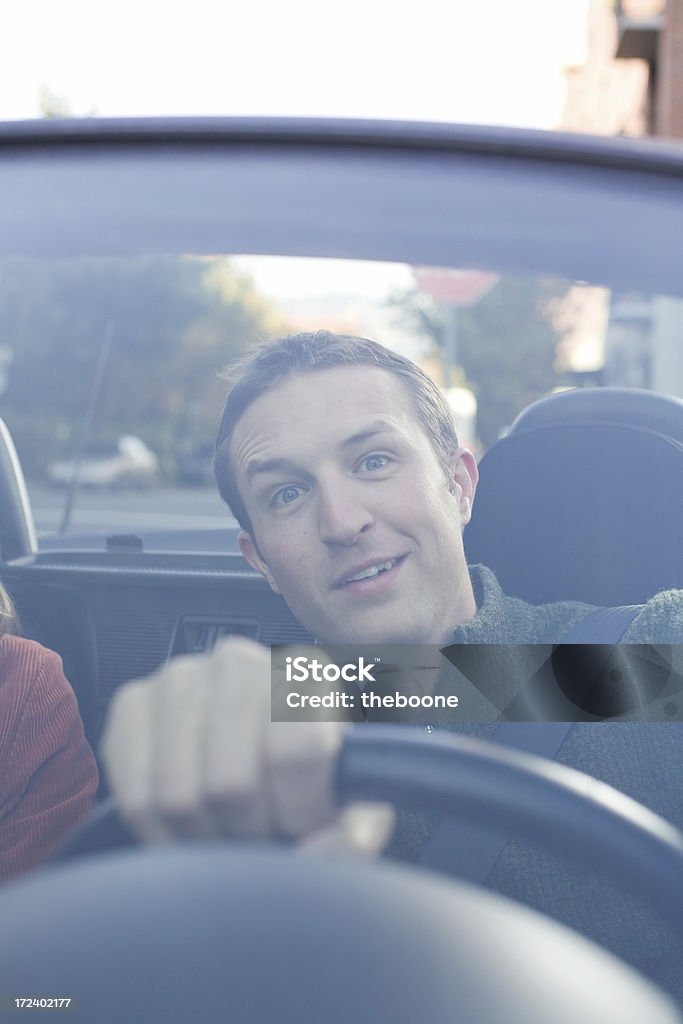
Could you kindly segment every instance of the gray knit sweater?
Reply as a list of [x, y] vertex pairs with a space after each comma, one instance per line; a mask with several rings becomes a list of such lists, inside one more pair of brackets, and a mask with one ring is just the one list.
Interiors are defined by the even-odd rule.
[[[531, 605], [519, 599], [505, 596], [493, 573], [484, 566], [471, 566], [470, 571], [478, 610], [475, 618], [470, 622], [456, 628], [453, 637], [453, 644], [556, 644], [561, 642], [575, 623], [589, 612], [591, 606], [575, 602], [559, 602], [538, 606]], [[622, 639], [622, 643], [683, 643], [683, 590], [670, 590], [662, 592], [651, 599], [628, 628]]]
[[[623, 894], [512, 838], [504, 847], [486, 885], [561, 920], [609, 948], [670, 989], [676, 987], [683, 1000], [683, 951], [661, 923]], [[574, 724], [557, 756], [558, 761], [589, 774], [621, 790], [683, 829], [683, 699], [667, 700], [664, 710], [655, 704], [651, 722], [632, 721], [625, 715], [617, 721]], [[474, 620], [454, 630], [454, 644], [522, 645], [550, 645], [560, 643], [572, 627], [591, 607], [570, 601], [535, 607], [517, 599], [504, 596], [492, 572], [478, 565], [470, 569], [479, 611]], [[463, 715], [446, 726], [448, 730], [491, 740], [497, 727], [495, 719], [529, 673], [526, 663], [516, 669], [514, 646], [503, 656], [509, 659], [495, 686], [485, 693], [460, 678], [458, 687]], [[626, 631], [622, 642], [637, 644], [683, 644], [683, 591], [665, 591], [650, 599]], [[400, 811], [397, 829], [388, 856], [416, 862], [438, 823], [437, 817]], [[518, 651], [523, 663], [533, 647]], [[501, 649], [495, 653], [499, 670]]]

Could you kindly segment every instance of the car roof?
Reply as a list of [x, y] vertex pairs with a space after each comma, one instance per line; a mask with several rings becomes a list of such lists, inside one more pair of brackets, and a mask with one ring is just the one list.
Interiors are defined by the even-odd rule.
[[0, 122], [0, 145], [57, 145], [61, 144], [98, 145], [105, 143], [167, 142], [198, 143], [209, 141], [232, 141], [311, 142], [381, 147], [441, 149], [534, 157], [596, 165], [652, 170], [658, 168], [665, 173], [683, 172], [683, 144], [675, 141], [621, 136], [609, 137], [580, 133], [497, 126], [391, 120], [275, 117], [143, 117], [139, 118], [60, 118]]
[[442, 266], [487, 267], [503, 271], [553, 273], [619, 288], [682, 294], [680, 239], [683, 235], [683, 147], [639, 141], [499, 128], [404, 122], [200, 118], [13, 122], [0, 127], [0, 251], [50, 256], [134, 252], [219, 252], [364, 259]]

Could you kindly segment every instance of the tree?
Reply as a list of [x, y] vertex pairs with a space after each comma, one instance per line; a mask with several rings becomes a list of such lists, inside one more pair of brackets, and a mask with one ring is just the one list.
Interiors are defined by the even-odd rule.
[[[458, 311], [458, 360], [463, 376], [461, 383], [474, 391], [478, 401], [477, 432], [483, 446], [488, 448], [526, 405], [564, 382], [555, 367], [556, 349], [564, 334], [557, 324], [556, 309], [568, 291], [568, 285], [563, 281], [510, 277], [502, 277], [494, 288], [472, 308]], [[416, 290], [392, 296], [390, 301], [403, 321], [419, 334], [431, 340], [434, 346], [440, 347], [443, 336], [443, 315], [440, 308]]]
[[240, 352], [244, 344], [280, 326], [274, 313], [256, 293], [248, 279], [235, 273], [228, 260], [169, 256], [84, 259], [52, 261], [15, 258], [0, 263], [0, 343], [11, 347], [14, 354], [7, 391], [2, 398], [2, 415], [8, 420], [27, 473], [41, 475], [52, 459], [73, 453], [79, 442], [105, 336], [111, 333], [111, 345], [93, 425], [91, 444], [113, 444], [122, 433], [139, 434], [161, 457], [166, 470], [173, 475], [178, 449], [212, 436], [224, 391], [217, 372]]

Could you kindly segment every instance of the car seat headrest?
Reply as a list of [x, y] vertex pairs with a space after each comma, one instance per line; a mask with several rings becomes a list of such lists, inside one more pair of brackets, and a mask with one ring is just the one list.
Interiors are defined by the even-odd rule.
[[522, 411], [512, 424], [507, 436], [543, 427], [575, 424], [606, 423], [648, 429], [665, 434], [683, 444], [683, 401], [675, 397], [635, 388], [596, 388], [576, 389], [555, 393], [535, 402]]
[[683, 401], [633, 389], [587, 389], [556, 394], [531, 405], [515, 421], [508, 435], [491, 448], [480, 465], [480, 483], [472, 520], [464, 537], [469, 562], [482, 562], [494, 570], [505, 592], [537, 604], [570, 598], [604, 606], [643, 602], [662, 588], [683, 587], [683, 545], [680, 538], [683, 519]]

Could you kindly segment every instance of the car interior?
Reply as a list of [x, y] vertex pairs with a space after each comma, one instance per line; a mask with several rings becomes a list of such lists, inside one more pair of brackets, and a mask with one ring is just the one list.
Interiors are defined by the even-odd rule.
[[[267, 646], [315, 640], [239, 554], [237, 524], [206, 478], [206, 463], [225, 388], [219, 374], [252, 340], [317, 327], [375, 336], [444, 375], [461, 434], [480, 459], [480, 487], [464, 540], [468, 561], [493, 568], [505, 592], [535, 605], [571, 599], [601, 606], [640, 605], [662, 589], [683, 589], [683, 283], [679, 266], [683, 227], [683, 153], [669, 147], [532, 132], [439, 125], [198, 119], [5, 125], [0, 131], [0, 374], [0, 574], [17, 607], [22, 634], [60, 653], [94, 750], [113, 694], [127, 681], [146, 677], [175, 655], [207, 653], [221, 637], [237, 633]], [[597, 926], [587, 939], [500, 894], [409, 865], [324, 862], [232, 843], [137, 851], [112, 809], [102, 780], [100, 815], [60, 862], [0, 892], [0, 967], [27, 993], [35, 976], [43, 996], [71, 988], [82, 1020], [406, 1021], [446, 1019], [490, 1023], [553, 1020], [666, 1022], [683, 1019], [683, 974], [647, 949], [649, 930], [628, 964], [616, 959]], [[608, 880], [576, 882], [590, 905], [597, 887], [606, 902], [619, 886], [660, 917], [683, 962], [683, 904], [677, 883], [683, 866], [683, 808], [646, 807], [592, 795], [566, 766], [465, 736], [426, 742], [415, 730], [368, 726], [349, 738], [338, 770], [339, 799], [387, 799], [515, 835]], [[122, 436], [138, 437], [157, 457], [159, 479], [80, 487], [78, 462]], [[495, 276], [491, 294], [470, 302], [435, 300], [414, 284], [418, 267]], [[370, 280], [375, 266], [388, 281], [379, 299], [359, 285], [353, 303], [333, 296], [346, 266]], [[71, 459], [75, 477], [62, 490], [49, 482], [50, 466]], [[683, 729], [683, 703], [673, 699], [657, 729]], [[285, 294], [277, 308], [265, 304], [256, 269]], [[672, 646], [672, 673], [683, 676], [682, 647]], [[638, 920], [623, 925], [638, 946]]]

